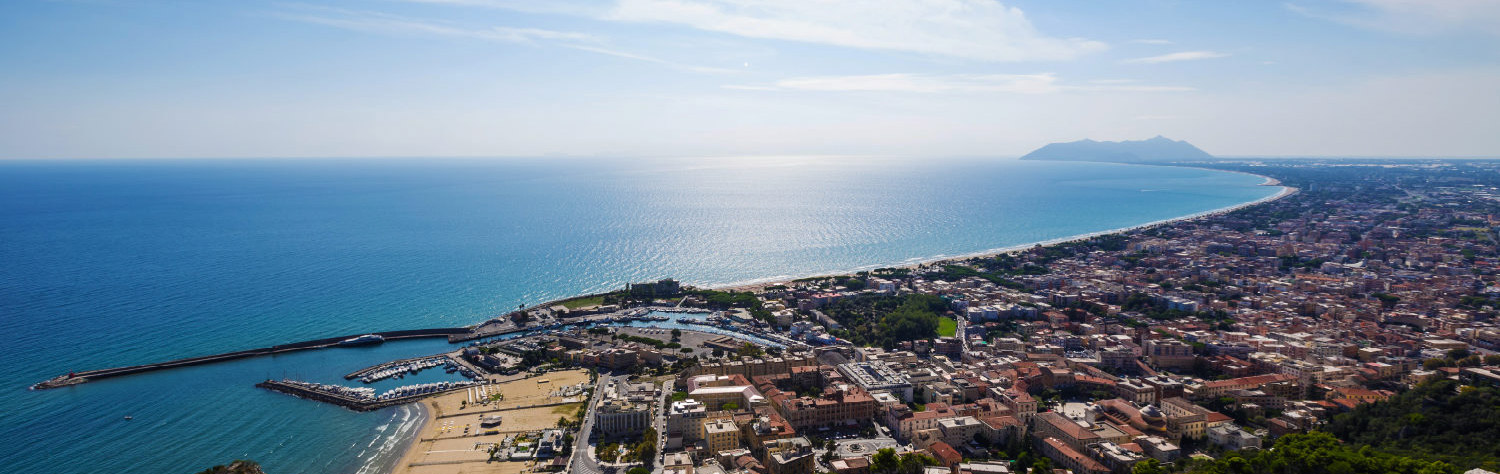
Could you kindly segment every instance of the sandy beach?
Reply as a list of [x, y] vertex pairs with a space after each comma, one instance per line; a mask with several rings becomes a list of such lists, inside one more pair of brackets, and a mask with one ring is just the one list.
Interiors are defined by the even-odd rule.
[[[879, 268], [901, 268], [914, 269], [925, 266], [959, 262], [975, 258], [991, 257], [1003, 254], [1012, 254], [1026, 250], [1038, 245], [1046, 246], [1088, 239], [1100, 236], [1127, 232], [1233, 212], [1237, 210], [1282, 199], [1297, 193], [1299, 189], [1281, 185], [1279, 180], [1266, 176], [1246, 172], [1210, 169], [1216, 171], [1250, 175], [1265, 179], [1259, 186], [1276, 186], [1282, 189], [1274, 195], [1248, 202], [1179, 217], [1155, 221], [1132, 226], [994, 249], [955, 256], [947, 256], [906, 263], [879, 266]], [[853, 270], [798, 277], [793, 279], [779, 278], [709, 287], [711, 289], [725, 291], [760, 291], [768, 287], [789, 284], [795, 279], [852, 275], [861, 271], [866, 271], [877, 267], [871, 266]]]
[[[532, 462], [489, 462], [489, 446], [512, 434], [555, 427], [560, 416], [573, 419], [577, 409], [586, 399], [581, 395], [563, 396], [570, 386], [587, 385], [589, 378], [585, 369], [556, 372], [485, 386], [483, 394], [490, 395], [500, 394], [503, 398], [482, 403], [477, 390], [458, 391], [427, 399], [422, 402], [427, 418], [416, 438], [392, 472], [399, 474], [516, 473], [529, 472], [534, 467]], [[482, 418], [496, 415], [503, 417], [503, 422], [498, 426], [483, 429], [479, 424]], [[491, 431], [495, 434], [481, 434]]]

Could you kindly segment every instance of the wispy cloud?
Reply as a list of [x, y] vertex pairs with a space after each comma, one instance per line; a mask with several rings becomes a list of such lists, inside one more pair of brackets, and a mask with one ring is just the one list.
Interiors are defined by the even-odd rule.
[[699, 2], [680, 0], [620, 0], [603, 19], [616, 21], [679, 24], [697, 29], [753, 38], [802, 42], [871, 50], [894, 51], [986, 61], [1065, 60], [1106, 49], [1105, 43], [1079, 38], [1058, 38], [1038, 32], [1021, 10], [990, 0], [885, 0], [877, 9], [857, 0], [770, 0], [750, 3], [734, 0], [710, 0]]
[[1131, 64], [1154, 64], [1174, 62], [1200, 60], [1226, 57], [1230, 54], [1210, 51], [1187, 51], [1154, 56], [1130, 59], [1122, 61], [1122, 63]]
[[1069, 91], [1180, 92], [1193, 91], [1191, 87], [1138, 85], [1115, 82], [1092, 82], [1087, 85], [1063, 84], [1055, 73], [1025, 74], [965, 74], [939, 75], [895, 73], [891, 74], [801, 77], [781, 80], [769, 85], [724, 85], [726, 89], [769, 91], [875, 92], [900, 92], [929, 94], [940, 93], [999, 93], [1044, 94]]
[[633, 60], [649, 62], [687, 71], [709, 73], [722, 73], [737, 72], [730, 69], [706, 67], [683, 64], [655, 57], [623, 51], [613, 47], [602, 37], [586, 33], [523, 27], [494, 26], [488, 27], [469, 27], [446, 22], [422, 20], [377, 12], [357, 11], [328, 8], [304, 8], [301, 12], [283, 11], [274, 14], [283, 19], [375, 34], [449, 37], [518, 44], [555, 46]]
[[398, 35], [425, 35], [469, 38], [503, 42], [533, 44], [539, 41], [557, 41], [596, 44], [601, 40], [591, 34], [531, 28], [503, 27], [467, 28], [445, 23], [419, 20], [376, 12], [368, 12], [321, 8], [302, 13], [280, 12], [275, 15], [284, 19], [371, 33]]
[[1500, 36], [1500, 2], [1493, 0], [1342, 0], [1344, 8], [1313, 8], [1297, 3], [1284, 3], [1286, 9], [1306, 16], [1341, 23], [1362, 28], [1387, 31], [1405, 34], [1437, 34], [1462, 30], [1472, 30]]

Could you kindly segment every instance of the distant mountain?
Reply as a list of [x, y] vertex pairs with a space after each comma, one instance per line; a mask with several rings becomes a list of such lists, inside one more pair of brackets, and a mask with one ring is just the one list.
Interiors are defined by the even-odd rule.
[[1148, 140], [1111, 142], [1086, 139], [1074, 142], [1049, 144], [1022, 157], [1023, 160], [1112, 162], [1123, 163], [1143, 163], [1211, 159], [1213, 156], [1184, 141], [1173, 140], [1160, 136]]

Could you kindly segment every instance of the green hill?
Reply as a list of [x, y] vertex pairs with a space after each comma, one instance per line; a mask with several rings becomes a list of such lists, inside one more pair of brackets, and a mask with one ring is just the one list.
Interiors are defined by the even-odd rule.
[[1382, 402], [1361, 405], [1351, 412], [1335, 417], [1326, 429], [1339, 438], [1355, 445], [1366, 445], [1386, 452], [1424, 458], [1442, 460], [1465, 469], [1478, 468], [1500, 472], [1500, 390], [1487, 387], [1464, 387], [1452, 380], [1439, 380], [1424, 384]]

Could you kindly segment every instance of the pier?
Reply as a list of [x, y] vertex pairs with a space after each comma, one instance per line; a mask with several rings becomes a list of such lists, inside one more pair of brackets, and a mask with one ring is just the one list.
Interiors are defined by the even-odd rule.
[[[167, 369], [192, 366], [227, 361], [250, 357], [277, 354], [301, 350], [333, 347], [345, 340], [363, 335], [355, 334], [300, 342], [212, 355], [186, 358], [157, 363], [77, 372], [63, 375], [32, 385], [30, 389], [37, 390], [56, 388], [80, 384], [95, 380]], [[468, 333], [471, 329], [462, 327], [407, 330], [367, 333], [382, 336], [386, 340], [444, 337], [456, 334]]]
[[333, 404], [357, 411], [364, 412], [414, 402], [427, 397], [467, 388], [467, 385], [453, 388], [443, 391], [430, 392], [386, 399], [374, 398], [357, 398], [329, 391], [317, 389], [288, 381], [267, 380], [255, 385], [256, 387], [287, 394], [301, 398]]
[[441, 354], [415, 357], [386, 362], [372, 366], [344, 375], [344, 379], [348, 380], [361, 379], [384, 370], [405, 366], [409, 366], [416, 363], [431, 361], [440, 361], [435, 366], [445, 363], [451, 363], [452, 361], [448, 354]]

